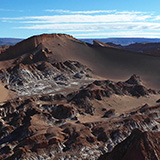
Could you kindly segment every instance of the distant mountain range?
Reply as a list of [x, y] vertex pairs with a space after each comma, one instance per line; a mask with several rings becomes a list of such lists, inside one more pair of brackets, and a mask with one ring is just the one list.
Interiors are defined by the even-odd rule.
[[19, 42], [23, 40], [24, 39], [11, 38], [0, 38], [0, 46], [5, 45], [14, 45]]
[[81, 39], [79, 40], [89, 43], [91, 43], [92, 45], [93, 41], [93, 40], [97, 40], [104, 43], [110, 43], [110, 42], [118, 45], [119, 44], [125, 46], [125, 45], [129, 45], [135, 43], [143, 43], [147, 42], [154, 43], [160, 42], [160, 39], [156, 38], [106, 38], [102, 39]]
[[[96, 38], [95, 39], [93, 38], [89, 39], [78, 39], [84, 42], [86, 42], [92, 44], [93, 42], [93, 40], [97, 40], [104, 43], [113, 43], [118, 45], [119, 44], [125, 46], [125, 45], [129, 45], [135, 43], [143, 43], [147, 42], [152, 43], [156, 43], [160, 42], [160, 39], [158, 38], [101, 38], [103, 39], [98, 38], [100, 39]], [[23, 40], [24, 39], [10, 38], [0, 38], [0, 46], [5, 45], [14, 45], [19, 42]]]

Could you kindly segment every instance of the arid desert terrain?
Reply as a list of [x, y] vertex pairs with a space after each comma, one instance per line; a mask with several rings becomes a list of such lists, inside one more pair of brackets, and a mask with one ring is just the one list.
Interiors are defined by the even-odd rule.
[[40, 160], [44, 159], [67, 160], [149, 160], [160, 160], [160, 49], [160, 43], [137, 43], [126, 46], [118, 45], [111, 43], [105, 43], [95, 40], [92, 44], [86, 43], [66, 34], [43, 34], [28, 38], [14, 45], [0, 46], [0, 146], [0, 160]]

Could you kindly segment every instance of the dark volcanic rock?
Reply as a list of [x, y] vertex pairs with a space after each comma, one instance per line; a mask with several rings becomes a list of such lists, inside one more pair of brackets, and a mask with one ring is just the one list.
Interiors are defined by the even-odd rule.
[[76, 73], [74, 76], [74, 78], [82, 79], [81, 78], [83, 77], [80, 73]]
[[54, 99], [54, 97], [52, 96], [47, 95], [49, 96], [41, 96], [39, 99], [42, 101], [53, 101]]
[[109, 109], [111, 110], [106, 111], [104, 115], [103, 114], [103, 118], [107, 118], [111, 117], [115, 115], [115, 110], [113, 109]]
[[160, 103], [160, 99], [159, 98], [156, 102], [156, 103]]
[[56, 100], [60, 101], [66, 98], [65, 97], [65, 96], [61, 94], [57, 94], [55, 95], [54, 96], [54, 100]]
[[67, 78], [63, 75], [62, 74], [57, 76], [53, 79], [56, 81], [67, 81]]
[[60, 119], [73, 118], [71, 117], [75, 116], [76, 113], [74, 108], [72, 106], [68, 105], [57, 105], [59, 106], [55, 106], [53, 109], [52, 113], [53, 117], [58, 118], [56, 119]]

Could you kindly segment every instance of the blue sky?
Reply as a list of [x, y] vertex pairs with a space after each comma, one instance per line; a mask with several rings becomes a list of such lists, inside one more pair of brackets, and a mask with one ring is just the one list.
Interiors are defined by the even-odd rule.
[[96, 38], [119, 37], [141, 37], [156, 38], [160, 38], [160, 10], [159, 8], [160, 4], [160, 0], [117, 0], [26, 0], [13, 0], [15, 1], [7, 0], [0, 0], [0, 37], [4, 37], [25, 38], [35, 35], [45, 33], [63, 33], [70, 34], [77, 38]]

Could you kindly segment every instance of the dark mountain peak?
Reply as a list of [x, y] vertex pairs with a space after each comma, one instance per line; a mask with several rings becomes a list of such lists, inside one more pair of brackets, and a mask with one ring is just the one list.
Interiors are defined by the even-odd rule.
[[141, 82], [140, 76], [139, 76], [135, 74], [134, 74], [125, 82], [129, 84], [141, 85], [142, 84], [142, 80]]

